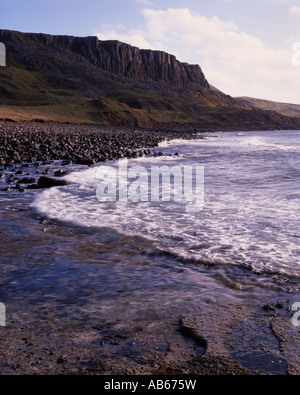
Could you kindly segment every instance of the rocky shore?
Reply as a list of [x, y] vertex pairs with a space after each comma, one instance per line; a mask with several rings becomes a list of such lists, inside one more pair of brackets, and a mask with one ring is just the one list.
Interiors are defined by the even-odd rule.
[[[89, 166], [101, 162], [123, 158], [135, 158], [141, 156], [152, 155], [151, 149], [156, 148], [161, 141], [181, 138], [186, 139], [196, 139], [195, 131], [149, 130], [126, 128], [109, 128], [87, 125], [28, 123], [20, 123], [0, 122], [0, 178], [8, 184], [3, 190], [16, 189], [23, 193], [26, 189], [37, 189], [63, 185], [68, 182], [60, 179], [66, 173], [64, 166], [73, 164]], [[49, 167], [53, 161], [61, 161], [62, 168], [52, 171]], [[36, 169], [35, 173], [40, 175], [33, 177], [32, 168]], [[159, 151], [153, 155], [162, 155]]]
[[[94, 240], [92, 232], [62, 226], [37, 214], [29, 213], [30, 190], [48, 188], [67, 183], [62, 177], [77, 168], [124, 157], [133, 158], [146, 155], [164, 155], [156, 148], [161, 141], [177, 138], [194, 139], [196, 131], [142, 130], [63, 124], [17, 123], [2, 122], [0, 126], [0, 192], [3, 198], [0, 202], [0, 261], [2, 268], [1, 276], [0, 299], [7, 307], [7, 327], [0, 327], [0, 374], [100, 375], [263, 375], [267, 374], [298, 375], [300, 371], [300, 345], [299, 330], [291, 324], [292, 313], [290, 308], [297, 294], [290, 294], [290, 300], [273, 299], [268, 295], [255, 299], [253, 289], [249, 288], [250, 299], [241, 303], [222, 296], [222, 300], [210, 300], [206, 310], [187, 305], [180, 311], [171, 306], [169, 316], [157, 317], [157, 311], [144, 311], [144, 301], [137, 315], [130, 314], [122, 321], [115, 312], [108, 320], [98, 315], [99, 288], [107, 286], [102, 272], [112, 259], [125, 266], [133, 263], [134, 255], [121, 252], [98, 234]], [[165, 258], [143, 253], [136, 258], [143, 276], [154, 260]], [[116, 290], [116, 303], [130, 293], [125, 284]], [[92, 263], [97, 262], [103, 262], [103, 267]], [[277, 296], [280, 287], [276, 282]], [[219, 275], [212, 269], [212, 276]], [[2, 191], [14, 191], [11, 195]]]

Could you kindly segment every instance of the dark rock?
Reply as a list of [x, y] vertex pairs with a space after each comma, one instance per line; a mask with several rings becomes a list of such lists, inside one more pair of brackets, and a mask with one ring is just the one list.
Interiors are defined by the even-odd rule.
[[62, 177], [67, 175], [71, 173], [70, 172], [61, 170], [59, 170], [55, 172], [54, 175], [56, 177]]
[[80, 158], [76, 160], [76, 164], [83, 165], [94, 165], [95, 163], [95, 161], [93, 159], [86, 157], [82, 158]]
[[[36, 161], [38, 157], [42, 156], [40, 152], [35, 152], [31, 146], [36, 143], [40, 145], [39, 151], [43, 147], [47, 147], [52, 160], [63, 160], [60, 153], [62, 147], [71, 159], [60, 163], [60, 166], [75, 163], [87, 165], [92, 165], [98, 162], [104, 162], [110, 159], [116, 159], [123, 156], [129, 157], [138, 157], [139, 155], [152, 153], [148, 148], [157, 146], [162, 141], [177, 138], [184, 138], [188, 139], [195, 138], [191, 132], [187, 131], [173, 130], [137, 130], [129, 128], [107, 128], [88, 125], [37, 125], [32, 123], [9, 124], [5, 123], [0, 131], [0, 158], [4, 159], [7, 163], [2, 167], [0, 167], [0, 172], [6, 171], [21, 174], [22, 170], [8, 162], [6, 159], [12, 150], [14, 144], [18, 143], [18, 151], [22, 159], [28, 162], [21, 165], [23, 170], [23, 180], [18, 181], [19, 184], [26, 183], [30, 185], [36, 185], [36, 180], [32, 178], [34, 169], [38, 174], [44, 171], [47, 174], [55, 171], [51, 166], [47, 171], [48, 161], [44, 163], [45, 167], [39, 171], [38, 168], [42, 165]], [[67, 174], [64, 170], [59, 169], [54, 177], [60, 177]], [[13, 177], [5, 176], [9, 183], [15, 183], [16, 181]]]
[[59, 357], [57, 360], [57, 364], [64, 364], [68, 362], [68, 360], [63, 356]]
[[52, 178], [42, 176], [42, 177], [39, 178], [38, 183], [39, 188], [50, 188], [58, 186], [65, 186], [71, 184], [67, 181], [63, 180], [59, 180]]
[[30, 184], [32, 185], [28, 185], [27, 189], [32, 189], [32, 190], [41, 188], [38, 186], [40, 185], [34, 184]]
[[19, 184], [34, 184], [36, 182], [35, 178], [27, 177], [24, 178], [18, 181]]

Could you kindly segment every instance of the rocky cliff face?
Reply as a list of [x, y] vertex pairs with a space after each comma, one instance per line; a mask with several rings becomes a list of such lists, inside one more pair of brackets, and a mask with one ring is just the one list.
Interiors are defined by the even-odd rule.
[[30, 41], [37, 44], [41, 44], [49, 48], [66, 50], [82, 56], [92, 64], [107, 72], [115, 74], [119, 76], [141, 81], [146, 81], [158, 83], [176, 88], [205, 89], [209, 89], [209, 85], [199, 65], [193, 65], [179, 62], [176, 57], [167, 53], [161, 51], [143, 50], [118, 41], [101, 41], [96, 37], [85, 37], [85, 38], [69, 36], [55, 36], [44, 34], [39, 34], [23, 33], [0, 30], [0, 41], [10, 43], [15, 42], [21, 45], [22, 41]]
[[173, 56], [161, 51], [142, 50], [117, 41], [101, 41], [94, 37], [51, 36], [53, 35], [23, 33], [14, 31], [0, 30], [0, 41], [6, 45], [7, 67], [0, 67], [0, 119], [18, 120], [34, 120], [79, 123], [93, 123], [110, 126], [151, 127], [162, 128], [179, 127], [202, 127], [216, 129], [232, 128], [241, 130], [250, 129], [299, 129], [299, 119], [291, 118], [272, 112], [256, 110], [209, 86], [200, 67], [180, 62]]

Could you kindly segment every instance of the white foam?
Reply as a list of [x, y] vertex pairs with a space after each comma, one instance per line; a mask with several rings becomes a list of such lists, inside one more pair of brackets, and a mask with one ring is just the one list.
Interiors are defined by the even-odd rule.
[[[288, 196], [296, 196], [297, 188], [293, 183], [286, 184], [283, 174], [269, 167], [274, 165], [267, 160], [264, 169], [256, 173], [243, 158], [244, 146], [248, 145], [247, 139], [240, 144], [240, 140], [233, 136], [231, 141], [223, 138], [221, 144], [219, 137], [207, 142], [201, 140], [186, 142], [181, 147], [182, 157], [139, 158], [128, 162], [129, 166], [139, 163], [148, 166], [152, 164], [183, 163], [194, 163], [200, 152], [204, 155], [223, 144], [226, 150], [218, 148], [218, 161], [208, 156], [206, 160], [205, 209], [198, 213], [186, 213], [184, 204], [147, 202], [141, 203], [100, 203], [96, 196], [96, 189], [99, 182], [97, 178], [98, 166], [79, 172], [75, 172], [64, 178], [75, 184], [66, 187], [56, 188], [42, 192], [34, 202], [34, 207], [41, 213], [50, 218], [68, 222], [87, 227], [99, 227], [112, 228], [125, 234], [133, 235], [137, 234], [155, 240], [159, 248], [170, 251], [182, 257], [224, 263], [249, 265], [257, 272], [272, 271], [300, 275], [299, 222], [300, 200]], [[234, 166], [230, 166], [227, 161], [232, 159], [227, 154], [227, 147], [241, 152], [240, 162]], [[261, 145], [263, 137], [246, 136], [251, 145]], [[177, 148], [181, 141], [168, 142], [168, 147]], [[117, 168], [118, 162], [110, 164]], [[276, 154], [274, 160], [276, 164], [278, 159]], [[295, 173], [295, 180], [300, 177]], [[268, 145], [272, 147], [272, 140]], [[283, 166], [279, 161], [278, 166]]]

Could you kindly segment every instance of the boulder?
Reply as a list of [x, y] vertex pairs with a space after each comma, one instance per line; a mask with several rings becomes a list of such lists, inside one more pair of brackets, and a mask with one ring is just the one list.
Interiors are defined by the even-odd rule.
[[41, 176], [43, 177], [40, 177], [37, 184], [38, 184], [39, 188], [50, 188], [58, 186], [65, 186], [70, 184], [68, 181], [64, 180], [58, 180], [53, 178], [47, 177]]
[[25, 177], [18, 181], [19, 184], [34, 184], [36, 182], [35, 178], [29, 177]]
[[76, 164], [85, 165], [89, 166], [90, 165], [94, 165], [95, 163], [96, 162], [92, 159], [87, 157], [82, 157], [84, 158], [80, 158], [76, 160]]
[[61, 170], [56, 171], [54, 174], [55, 177], [62, 177], [67, 175], [71, 173], [67, 171], [64, 171], [60, 169]]

